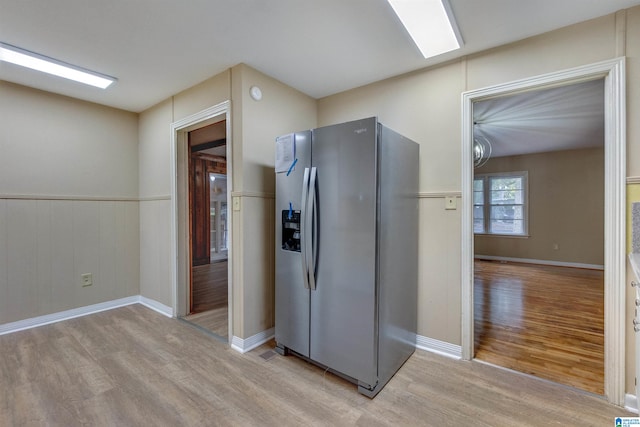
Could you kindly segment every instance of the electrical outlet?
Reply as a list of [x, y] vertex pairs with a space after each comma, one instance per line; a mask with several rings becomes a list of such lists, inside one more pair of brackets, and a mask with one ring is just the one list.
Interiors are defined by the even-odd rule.
[[559, 246], [558, 243], [554, 243], [553, 245], [553, 249], [555, 250], [559, 250]]
[[87, 287], [92, 285], [93, 283], [92, 277], [92, 273], [86, 273], [81, 275], [82, 281], [82, 287]]

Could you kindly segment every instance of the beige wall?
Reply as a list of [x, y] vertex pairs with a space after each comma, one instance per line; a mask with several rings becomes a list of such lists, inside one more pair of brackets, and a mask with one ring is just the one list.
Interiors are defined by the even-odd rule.
[[467, 90], [482, 88], [527, 77], [534, 76], [596, 62], [620, 56], [623, 52], [616, 52], [616, 15], [608, 15], [603, 17], [581, 23], [508, 45], [500, 47], [471, 56], [467, 60]]
[[137, 114], [114, 109], [0, 81], [0, 116], [2, 120], [0, 146], [0, 194], [16, 194], [136, 198], [138, 190], [137, 162]]
[[[420, 209], [419, 335], [460, 345], [460, 239], [460, 210], [445, 211], [443, 195], [461, 195], [461, 92], [626, 55], [627, 59], [627, 175], [640, 178], [640, 121], [632, 119], [640, 115], [640, 7], [593, 20], [478, 54], [437, 67], [421, 70], [315, 101], [244, 65], [232, 68], [141, 113], [138, 120], [136, 115], [0, 82], [0, 116], [2, 120], [0, 150], [0, 272], [0, 308], [1, 323], [138, 293], [171, 306], [170, 251], [170, 123], [223, 101], [232, 100], [233, 193], [241, 202], [241, 210], [233, 213], [235, 242], [233, 255], [237, 262], [233, 274], [236, 299], [234, 335], [245, 338], [272, 326], [273, 188], [273, 137], [283, 133], [377, 114], [382, 122], [421, 144]], [[93, 288], [78, 288], [79, 274], [89, 271], [97, 275]], [[248, 88], [255, 83], [262, 87], [264, 100], [255, 103], [248, 96]], [[627, 360], [627, 389], [632, 390], [634, 368], [630, 356]], [[634, 333], [629, 328], [626, 348], [631, 348]]]
[[[274, 241], [275, 137], [293, 131], [316, 127], [316, 104], [315, 100], [243, 64], [232, 68], [233, 137], [234, 143], [234, 186], [232, 196], [240, 199], [240, 211], [233, 211], [234, 227], [234, 301], [234, 335], [244, 339], [274, 326]], [[263, 96], [261, 101], [254, 101], [249, 95], [249, 88], [254, 85], [260, 87]]]
[[318, 100], [318, 121], [320, 126], [376, 115], [382, 123], [412, 139], [420, 144], [420, 218], [418, 313], [418, 334], [427, 337], [459, 345], [461, 340], [461, 325], [460, 210], [445, 210], [444, 194], [459, 195], [461, 186], [460, 153], [460, 124], [461, 118], [460, 95], [464, 90], [465, 74], [464, 62], [457, 61], [437, 68], [412, 73]]
[[[623, 56], [627, 55], [627, 152], [628, 176], [640, 176], [640, 124], [632, 118], [640, 115], [640, 6], [627, 11], [585, 22], [481, 53], [444, 65], [411, 73], [318, 100], [318, 125], [325, 125], [364, 116], [377, 115], [383, 123], [417, 141], [421, 146], [421, 200], [419, 298], [418, 334], [457, 345], [461, 344], [460, 322], [461, 312], [460, 282], [461, 256], [460, 234], [461, 230], [460, 211], [445, 211], [443, 197], [448, 194], [461, 194], [461, 92]], [[634, 372], [632, 359], [627, 359], [627, 389], [631, 392]], [[627, 334], [627, 346], [633, 345], [632, 328]]]
[[626, 16], [626, 46], [627, 76], [626, 84], [627, 92], [627, 176], [640, 179], [640, 120], [636, 119], [640, 116], [640, 7], [636, 7], [627, 11]]
[[[141, 262], [140, 283], [141, 294], [169, 306], [173, 306], [170, 261], [171, 230], [170, 124], [181, 119], [227, 100], [231, 100], [231, 152], [232, 196], [240, 201], [240, 211], [233, 211], [232, 223], [233, 336], [247, 338], [273, 327], [273, 252], [274, 248], [273, 223], [274, 173], [274, 138], [283, 133], [316, 126], [316, 106], [314, 100], [245, 65], [238, 65], [168, 99], [140, 114], [140, 228]], [[263, 98], [259, 103], [249, 98], [249, 88], [257, 84], [262, 90]]]
[[170, 141], [168, 129], [173, 117], [172, 100], [167, 100], [140, 114], [138, 134], [140, 221], [139, 239], [140, 243], [140, 295], [172, 307], [170, 264], [170, 215], [171, 211], [170, 194], [171, 179], [169, 171]]
[[461, 108], [460, 95], [465, 89], [464, 63], [458, 61], [438, 68], [416, 72], [318, 100], [318, 125], [323, 126], [370, 116], [377, 116], [382, 123], [412, 139], [420, 144], [420, 188], [422, 192], [460, 191], [461, 185], [460, 158], [460, 134]]
[[172, 294], [171, 249], [171, 157], [171, 142], [170, 125], [174, 122], [230, 99], [230, 71], [225, 71], [156, 105], [140, 114], [139, 139], [140, 223], [140, 295], [154, 300], [173, 308]]
[[460, 95], [465, 89], [465, 62], [458, 61], [436, 68], [417, 72], [384, 81], [319, 100], [319, 125], [325, 125], [366, 116], [377, 115], [382, 123], [420, 143], [420, 240], [419, 247], [418, 334], [424, 336], [459, 345], [461, 338], [461, 325], [460, 210], [444, 210], [444, 194], [459, 195], [461, 186], [460, 153], [460, 124], [461, 118]]
[[[0, 324], [76, 308], [139, 294], [138, 192], [137, 115], [0, 81], [0, 211]], [[81, 287], [82, 273], [93, 273], [93, 286]]]
[[[531, 259], [604, 266], [604, 148], [585, 149], [493, 158], [482, 167], [475, 170], [476, 174], [523, 171], [528, 171], [529, 238], [504, 237], [485, 235], [475, 235], [475, 254], [480, 255]], [[558, 250], [554, 249], [554, 244], [558, 244]]]

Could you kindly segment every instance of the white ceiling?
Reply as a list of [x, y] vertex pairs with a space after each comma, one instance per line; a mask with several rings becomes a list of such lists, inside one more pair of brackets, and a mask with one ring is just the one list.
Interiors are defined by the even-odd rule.
[[465, 43], [463, 49], [427, 60], [423, 59], [385, 0], [104, 0], [0, 0], [0, 41], [119, 78], [118, 82], [104, 91], [26, 70], [10, 64], [0, 63], [0, 79], [127, 110], [139, 112], [238, 63], [244, 63], [313, 97], [319, 98], [362, 85], [545, 32], [639, 4], [640, 0], [449, 0]]
[[473, 103], [474, 137], [486, 137], [492, 148], [492, 157], [496, 157], [604, 146], [604, 78], [570, 85], [521, 93]]

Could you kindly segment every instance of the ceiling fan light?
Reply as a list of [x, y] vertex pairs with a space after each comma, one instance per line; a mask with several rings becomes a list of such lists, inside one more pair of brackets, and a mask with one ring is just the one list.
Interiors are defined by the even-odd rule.
[[490, 141], [486, 138], [482, 136], [474, 136], [473, 141], [473, 146], [474, 168], [478, 168], [483, 166], [491, 158], [492, 152], [492, 146]]

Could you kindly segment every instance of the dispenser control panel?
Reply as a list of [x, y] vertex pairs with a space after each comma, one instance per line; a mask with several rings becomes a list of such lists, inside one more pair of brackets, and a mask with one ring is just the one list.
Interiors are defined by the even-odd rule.
[[281, 219], [282, 221], [282, 227], [281, 246], [283, 250], [299, 252], [301, 251], [300, 238], [300, 211], [287, 210], [283, 210]]

